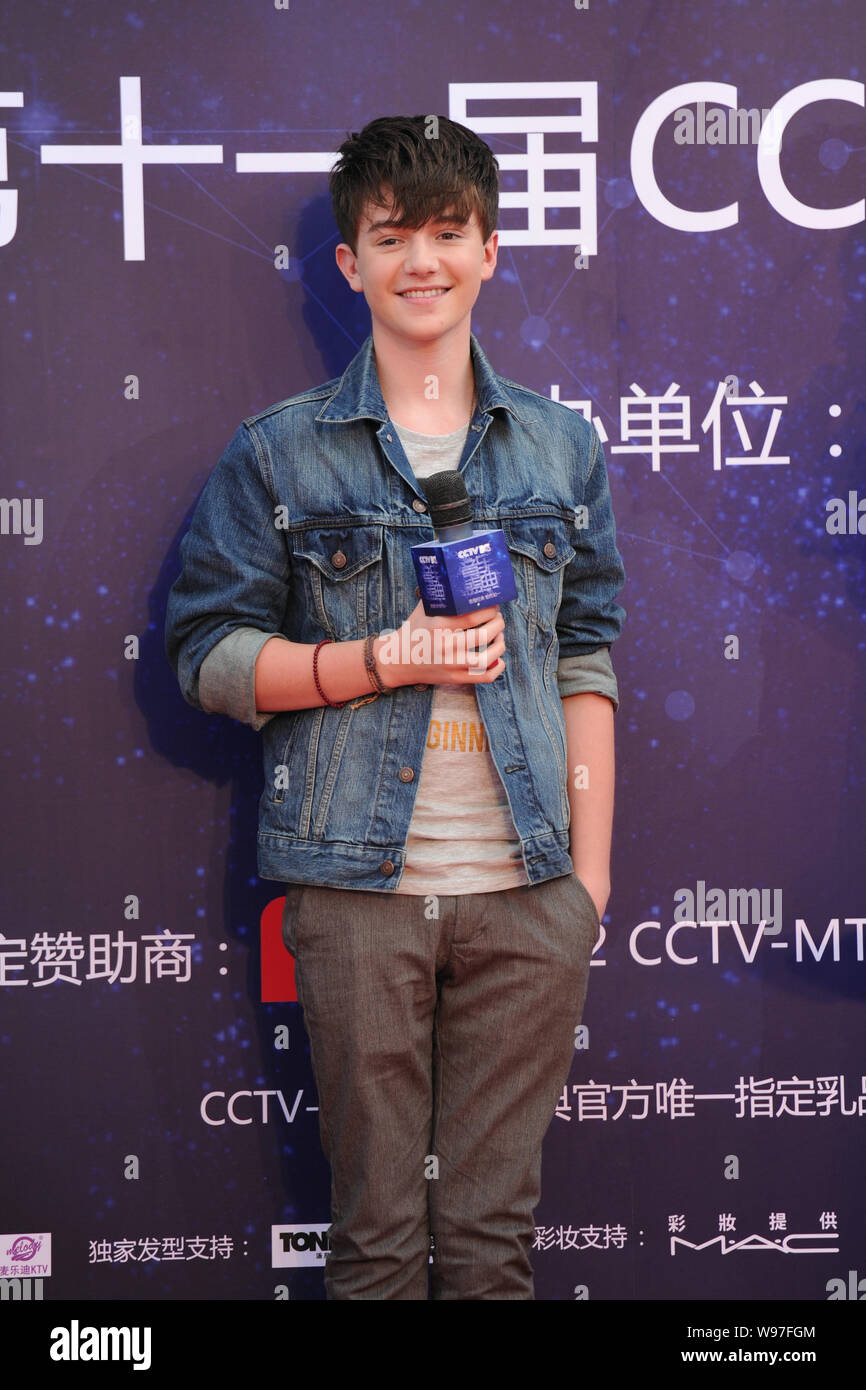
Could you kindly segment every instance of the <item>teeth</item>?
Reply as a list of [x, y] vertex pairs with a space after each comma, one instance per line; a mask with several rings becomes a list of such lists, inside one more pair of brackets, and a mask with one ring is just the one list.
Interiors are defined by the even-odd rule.
[[402, 297], [412, 298], [429, 297], [437, 297], [448, 291], [440, 289], [441, 290], [403, 292]]

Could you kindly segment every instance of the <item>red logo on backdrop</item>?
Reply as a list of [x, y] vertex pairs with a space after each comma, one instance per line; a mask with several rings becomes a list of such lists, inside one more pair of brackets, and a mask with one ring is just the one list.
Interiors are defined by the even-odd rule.
[[261, 966], [261, 1002], [297, 1002], [294, 959], [286, 948], [282, 938], [282, 921], [286, 899], [285, 895], [268, 903], [262, 913], [260, 922]]

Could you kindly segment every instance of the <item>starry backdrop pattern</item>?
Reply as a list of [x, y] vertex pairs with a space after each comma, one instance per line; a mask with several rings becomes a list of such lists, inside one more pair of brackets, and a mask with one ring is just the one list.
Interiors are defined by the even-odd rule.
[[[602, 433], [624, 566], [626, 626], [611, 655], [620, 686], [612, 891], [566, 1100], [547, 1134], [534, 1263], [538, 1299], [676, 1297], [824, 1299], [826, 1282], [862, 1262], [864, 1133], [862, 856], [864, 760], [864, 518], [856, 530], [864, 457], [864, 221], [831, 229], [794, 225], [765, 195], [754, 143], [678, 144], [670, 117], [656, 135], [653, 170], [665, 197], [684, 210], [739, 205], [736, 223], [692, 233], [662, 224], [638, 197], [629, 160], [637, 122], [656, 97], [684, 82], [732, 83], [742, 108], [765, 109], [809, 81], [863, 82], [864, 34], [858, 1], [731, 3], [594, 0], [582, 11], [560, 0], [312, 5], [152, 0], [119, 5], [33, 0], [10, 16], [0, 48], [0, 228], [3, 556], [2, 782], [5, 794], [0, 955], [0, 1104], [3, 1121], [0, 1233], [52, 1232], [53, 1270], [44, 1297], [215, 1299], [323, 1298], [321, 1269], [271, 1267], [272, 1227], [328, 1221], [329, 1173], [319, 1143], [315, 1090], [299, 1004], [262, 1001], [262, 921], [282, 891], [256, 874], [256, 811], [262, 776], [259, 734], [185, 705], [162, 648], [165, 598], [179, 570], [178, 547], [203, 484], [242, 417], [340, 374], [369, 334], [369, 311], [340, 275], [325, 172], [240, 173], [240, 152], [328, 152], [375, 115], [449, 112], [449, 83], [597, 83], [598, 140], [550, 133], [546, 150], [593, 152], [598, 251], [579, 267], [574, 244], [505, 245], [474, 309], [472, 327], [497, 372], [587, 411]], [[799, 202], [824, 210], [858, 203], [866, 144], [862, 98], [816, 102], [794, 116], [782, 139], [781, 176]], [[119, 146], [121, 78], [139, 77], [143, 146], [222, 146], [219, 160], [144, 163], [142, 258], [125, 258], [124, 173], [117, 161], [45, 159], [45, 146]], [[785, 399], [770, 453], [786, 461], [714, 468], [711, 433], [700, 427], [722, 382]], [[625, 451], [621, 402], [635, 401], [633, 382], [646, 397], [688, 399], [690, 448]], [[784, 904], [774, 927], [671, 929], [715, 889], [764, 889]], [[771, 408], [742, 406], [748, 449], [723, 402], [722, 457], [760, 451]], [[188, 980], [146, 967], [147, 948], [169, 933], [188, 933]], [[675, 1233], [695, 1243], [759, 1236], [778, 1247], [756, 1258], [671, 1247]], [[249, 1124], [204, 1122], [202, 1097], [244, 1091]], [[527, 135], [481, 132], [498, 157], [523, 151]], [[821, 1233], [818, 1252], [785, 1258], [788, 1233]], [[12, 524], [41, 498], [41, 537]], [[500, 230], [524, 226], [525, 208], [502, 208]], [[546, 225], [572, 227], [576, 208], [552, 208]], [[502, 170], [502, 192], [525, 189], [525, 174]], [[577, 179], [548, 173], [549, 187], [577, 189]], [[289, 268], [275, 267], [276, 246], [290, 248]]]

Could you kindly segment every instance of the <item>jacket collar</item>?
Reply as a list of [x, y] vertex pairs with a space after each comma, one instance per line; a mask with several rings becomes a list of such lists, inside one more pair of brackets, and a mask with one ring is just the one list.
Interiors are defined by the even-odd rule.
[[[329, 397], [316, 417], [317, 421], [347, 422], [363, 418], [372, 418], [383, 423], [387, 421], [388, 414], [381, 391], [376, 366], [371, 333], [345, 370], [333, 395]], [[475, 380], [478, 408], [485, 413], [497, 408], [504, 408], [523, 424], [531, 424], [518, 410], [513, 396], [505, 389], [504, 380], [492, 368], [475, 335], [470, 330], [470, 350]]]

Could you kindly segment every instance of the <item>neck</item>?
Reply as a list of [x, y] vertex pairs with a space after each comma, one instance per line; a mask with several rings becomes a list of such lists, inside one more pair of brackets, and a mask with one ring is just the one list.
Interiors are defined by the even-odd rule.
[[397, 423], [431, 433], [448, 433], [471, 420], [475, 387], [467, 323], [429, 343], [397, 341], [387, 333], [374, 327], [373, 340], [376, 367], [383, 398], [390, 417]]

